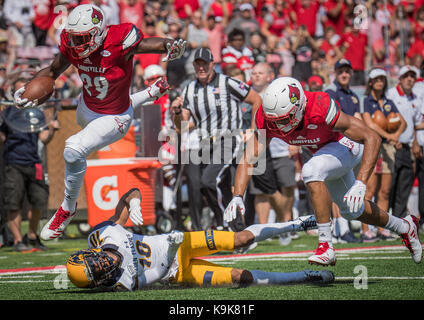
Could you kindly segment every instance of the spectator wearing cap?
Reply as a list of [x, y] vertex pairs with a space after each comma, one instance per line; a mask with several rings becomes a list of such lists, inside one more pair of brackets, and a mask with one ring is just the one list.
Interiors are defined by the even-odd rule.
[[[207, 204], [214, 213], [216, 227], [220, 229], [224, 227], [223, 213], [232, 198], [232, 187], [233, 171], [238, 149], [241, 145], [241, 136], [233, 134], [237, 132], [241, 133], [243, 122], [241, 102], [245, 102], [252, 105], [252, 109], [256, 111], [262, 102], [260, 96], [245, 83], [215, 71], [213, 56], [209, 49], [201, 48], [195, 51], [193, 64], [195, 69], [196, 78], [187, 85], [182, 92], [182, 96], [174, 100], [171, 104], [171, 109], [174, 114], [174, 121], [177, 129], [181, 130], [182, 121], [187, 124], [192, 117], [194, 122], [194, 126], [199, 134], [200, 142], [200, 154], [190, 154], [190, 161], [196, 160], [198, 168], [200, 168], [199, 181], [193, 184], [196, 188], [196, 192], [200, 190], [207, 200]], [[240, 217], [234, 224], [230, 224], [231, 229], [239, 231], [245, 227]], [[229, 140], [228, 133], [231, 137]]]
[[322, 91], [324, 85], [324, 81], [322, 77], [319, 75], [312, 75], [308, 80], [308, 85], [309, 91], [315, 92], [319, 92]]
[[351, 90], [350, 85], [353, 73], [352, 65], [349, 60], [342, 58], [336, 62], [335, 67], [336, 78], [333, 83], [326, 87], [325, 90], [332, 98], [339, 102], [340, 105], [343, 112], [361, 119], [360, 108], [360, 102], [358, 96]]
[[410, 150], [417, 132], [415, 127], [421, 123], [422, 117], [420, 108], [423, 103], [422, 98], [418, 96], [412, 91], [417, 78], [418, 73], [417, 68], [407, 65], [399, 69], [399, 81], [396, 86], [388, 90], [387, 94], [387, 98], [393, 101], [406, 122], [406, 128], [400, 136], [399, 139], [400, 144], [396, 146], [395, 162], [390, 195], [390, 206], [392, 209], [392, 214], [398, 217], [403, 217], [406, 215], [407, 203], [412, 187], [414, 178], [413, 159], [413, 155]]
[[[350, 84], [353, 73], [352, 66], [349, 60], [343, 58], [337, 61], [335, 65], [335, 69], [336, 77], [333, 83], [326, 87], [324, 91], [328, 93], [331, 97], [339, 103], [342, 111], [352, 116], [362, 119], [360, 112], [360, 102], [358, 97], [350, 88]], [[334, 225], [333, 236], [333, 241], [341, 241], [351, 243], [359, 242], [360, 240], [355, 237], [349, 228], [349, 224], [347, 220], [342, 217], [337, 206], [333, 202], [332, 207]]]
[[[386, 211], [389, 209], [389, 201], [391, 181], [394, 171], [395, 147], [398, 143], [399, 137], [406, 127], [406, 123], [393, 101], [386, 97], [386, 92], [388, 84], [386, 71], [379, 68], [375, 68], [370, 71], [367, 84], [364, 101], [363, 119], [367, 125], [379, 134], [382, 139], [380, 150], [376, 166], [368, 181], [365, 198], [371, 200], [376, 197], [378, 207]], [[386, 117], [393, 112], [399, 117], [401, 124], [395, 132], [390, 132], [385, 128], [380, 127], [373, 119], [374, 115], [378, 110]], [[384, 240], [392, 240], [394, 239], [388, 230], [382, 228], [378, 228], [376, 237], [370, 230], [367, 224], [362, 224], [361, 239], [365, 242], [373, 242], [379, 239]]]
[[253, 15], [253, 6], [249, 3], [244, 3], [239, 6], [240, 14], [239, 16], [232, 18], [225, 31], [228, 35], [233, 29], [237, 28], [244, 31], [245, 35], [246, 43], [249, 47], [251, 45], [250, 40], [250, 36], [251, 34], [260, 30], [259, 22], [255, 18]]

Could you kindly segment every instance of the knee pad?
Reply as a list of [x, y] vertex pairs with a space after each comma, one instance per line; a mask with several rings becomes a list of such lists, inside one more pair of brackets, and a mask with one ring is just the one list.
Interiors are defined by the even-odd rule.
[[323, 176], [324, 169], [321, 161], [317, 161], [313, 158], [312, 158], [302, 166], [302, 178], [305, 184], [309, 182], [316, 181], [324, 181], [325, 179], [324, 174]]
[[86, 167], [86, 162], [85, 155], [78, 151], [72, 148], [66, 146], [64, 150], [64, 158], [66, 165], [68, 169], [74, 172], [77, 172], [84, 171]]

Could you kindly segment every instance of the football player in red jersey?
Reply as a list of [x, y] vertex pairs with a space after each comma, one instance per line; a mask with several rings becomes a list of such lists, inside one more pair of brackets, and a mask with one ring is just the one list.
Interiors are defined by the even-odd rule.
[[[133, 116], [133, 107], [150, 99], [155, 100], [165, 94], [169, 86], [163, 79], [158, 79], [155, 83], [145, 90], [130, 96], [130, 86], [132, 78], [134, 54], [145, 53], [167, 53], [164, 62], [179, 58], [184, 52], [186, 43], [182, 40], [177, 41], [163, 38], [153, 38], [143, 39], [143, 35], [139, 29], [132, 24], [128, 23], [106, 26], [104, 14], [100, 8], [91, 4], [85, 4], [76, 7], [72, 10], [67, 18], [66, 25], [61, 34], [59, 47], [60, 51], [49, 66], [39, 71], [35, 76], [48, 76], [55, 79], [72, 64], [77, 68], [81, 79], [83, 83], [82, 94], [79, 100], [77, 111], [77, 122], [83, 129], [66, 140], [64, 152], [65, 168], [65, 196], [61, 206], [47, 224], [42, 228], [41, 239], [49, 240], [60, 236], [75, 214], [76, 210], [76, 203], [84, 177], [86, 169], [86, 157], [91, 153], [122, 138], [128, 132]], [[25, 88], [15, 92], [14, 100], [18, 107], [32, 107], [35, 103], [21, 98]]]
[[302, 177], [309, 191], [318, 226], [319, 243], [316, 252], [308, 259], [309, 263], [326, 266], [336, 264], [336, 258], [332, 243], [330, 213], [331, 215], [331, 200], [337, 204], [342, 215], [349, 220], [355, 219], [364, 223], [386, 228], [400, 235], [410, 252], [414, 262], [420, 263], [422, 256], [422, 248], [418, 235], [418, 220], [413, 216], [409, 215], [404, 219], [397, 218], [380, 209], [372, 202], [364, 199], [367, 181], [375, 165], [381, 140], [377, 133], [368, 127], [360, 120], [342, 112], [338, 103], [322, 92], [304, 92], [300, 83], [295, 78], [283, 77], [273, 81], [265, 91], [262, 106], [253, 111], [255, 116], [252, 122], [252, 129], [260, 129], [258, 135], [266, 133], [266, 143], [261, 143], [261, 138], [255, 134], [249, 143], [257, 148], [246, 148], [243, 160], [238, 166], [235, 179], [234, 196], [224, 213], [224, 219], [228, 222], [234, 219], [238, 211], [245, 213], [243, 197], [249, 178], [253, 161], [272, 138], [279, 138], [290, 144], [308, 148], [314, 155], [302, 168]]

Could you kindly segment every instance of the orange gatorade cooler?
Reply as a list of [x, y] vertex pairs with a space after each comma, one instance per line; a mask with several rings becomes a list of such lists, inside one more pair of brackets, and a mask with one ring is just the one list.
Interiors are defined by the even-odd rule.
[[[154, 225], [156, 217], [155, 212], [155, 183], [156, 169], [160, 168], [161, 164], [157, 158], [120, 158], [118, 159], [105, 159], [87, 160], [87, 168], [84, 180], [86, 193], [88, 216], [88, 224], [92, 227], [108, 219], [114, 215], [116, 206], [122, 195], [132, 188], [138, 188], [142, 195], [142, 200], [141, 205], [144, 225]], [[129, 218], [125, 226], [129, 227], [134, 226]]]

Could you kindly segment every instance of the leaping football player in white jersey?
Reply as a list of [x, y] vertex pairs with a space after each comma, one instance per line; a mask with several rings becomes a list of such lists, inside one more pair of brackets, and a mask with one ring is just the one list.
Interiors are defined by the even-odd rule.
[[245, 247], [256, 241], [261, 241], [286, 232], [306, 230], [316, 228], [316, 222], [314, 216], [305, 216], [289, 222], [252, 225], [240, 232], [219, 231], [213, 230], [186, 232], [175, 231], [165, 234], [150, 236], [135, 234], [127, 230], [123, 227], [130, 216], [136, 217], [142, 224], [142, 217], [140, 207], [141, 195], [138, 189], [132, 189], [123, 195], [117, 205], [114, 216], [94, 227], [88, 238], [88, 249], [77, 251], [69, 257], [66, 264], [68, 277], [72, 283], [78, 287], [85, 288], [100, 287], [117, 291], [130, 291], [147, 287], [157, 282], [198, 286], [251, 285], [265, 285], [292, 284], [313, 282], [323, 284], [334, 282], [334, 274], [329, 271], [314, 271], [308, 270], [286, 273], [238, 269], [218, 265], [198, 258], [222, 251], [232, 251], [237, 248]]
[[[182, 40], [175, 41], [170, 39], [160, 38], [153, 38], [143, 39], [143, 35], [139, 29], [132, 24], [128, 23], [106, 26], [104, 14], [100, 8], [91, 4], [86, 4], [75, 7], [67, 18], [66, 25], [60, 36], [59, 53], [49, 66], [39, 71], [34, 77], [45, 76], [55, 79], [72, 64], [77, 68], [83, 84], [82, 94], [79, 101], [77, 111], [77, 122], [83, 129], [76, 134], [67, 139], [64, 151], [65, 169], [65, 197], [60, 207], [55, 214], [43, 228], [40, 235], [43, 240], [50, 240], [60, 236], [75, 214], [77, 201], [83, 181], [86, 169], [86, 158], [92, 152], [121, 139], [128, 132], [133, 116], [133, 108], [149, 99], [156, 100], [167, 92], [168, 86], [164, 80], [160, 79], [147, 89], [143, 91], [130, 96], [130, 86], [132, 78], [134, 54], [145, 53], [168, 53], [163, 61], [170, 61], [179, 58], [184, 53], [186, 42]], [[14, 99], [17, 107], [29, 107], [34, 106], [34, 102], [21, 98], [25, 91], [25, 87], [15, 93]]]

